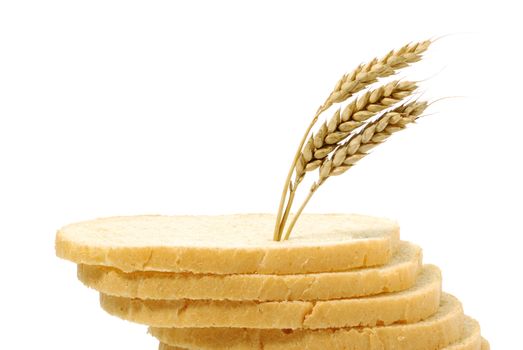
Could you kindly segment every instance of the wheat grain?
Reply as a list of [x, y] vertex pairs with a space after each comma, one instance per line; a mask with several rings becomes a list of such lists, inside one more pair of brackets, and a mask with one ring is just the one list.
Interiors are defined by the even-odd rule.
[[356, 129], [362, 126], [368, 119], [373, 117], [382, 111], [398, 103], [403, 99], [409, 96], [417, 87], [414, 82], [404, 82], [394, 81], [376, 89], [365, 92], [362, 96], [347, 105], [343, 110], [337, 109], [332, 118], [321, 126], [316, 134], [311, 136], [305, 146], [301, 153], [295, 169], [296, 174], [295, 183], [296, 185], [300, 183], [304, 177], [306, 172], [314, 170], [323, 164], [323, 160], [331, 153], [335, 150], [338, 144], [345, 139]]

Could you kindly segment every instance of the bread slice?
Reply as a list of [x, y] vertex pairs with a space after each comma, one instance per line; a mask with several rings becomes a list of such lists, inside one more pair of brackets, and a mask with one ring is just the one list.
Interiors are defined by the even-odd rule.
[[446, 350], [481, 350], [483, 341], [482, 341], [479, 323], [472, 318], [466, 317], [464, 323], [464, 333], [461, 340], [457, 342], [446, 348]]
[[[464, 333], [461, 340], [441, 349], [442, 350], [490, 350], [490, 346], [487, 340], [481, 337], [479, 324], [471, 318], [465, 317]], [[159, 346], [159, 350], [185, 350], [187, 349], [175, 346], [171, 346], [167, 344], [160, 342]], [[398, 350], [407, 349], [412, 349], [403, 347], [394, 348]], [[315, 349], [312, 347], [307, 347], [307, 349]], [[319, 347], [318, 349], [324, 349]], [[347, 349], [344, 346], [343, 349]], [[383, 349], [381, 346], [379, 349]], [[442, 297], [444, 300], [445, 296]], [[264, 349], [268, 349], [267, 347]], [[332, 348], [334, 350], [336, 349]]]
[[[440, 350], [490, 350], [490, 347], [487, 341], [483, 339], [481, 343], [480, 342], [479, 347], [466, 347], [466, 345], [452, 345], [448, 347], [443, 348]], [[175, 347], [171, 346], [164, 343], [160, 343], [159, 346], [159, 350], [192, 350], [190, 349], [183, 349], [185, 348]], [[347, 350], [347, 347], [342, 348]], [[398, 350], [400, 350], [403, 348], [398, 348]], [[323, 348], [319, 348], [317, 349], [322, 349], [323, 350]], [[311, 348], [306, 348], [309, 349], [313, 349]]]
[[286, 274], [342, 271], [355, 268], [382, 265], [388, 263], [399, 239], [399, 226], [395, 221], [367, 216], [336, 214], [308, 214], [301, 217], [289, 241], [277, 242], [272, 240], [275, 216], [266, 214], [205, 216], [149, 216], [113, 217], [71, 224], [59, 230], [56, 236], [56, 255], [80, 264], [111, 266], [126, 272], [145, 271], [185, 272], [223, 274], [255, 273], [270, 274]]
[[251, 350], [255, 349], [272, 350], [338, 350], [374, 350], [378, 349], [415, 350], [425, 350], [440, 349], [461, 339], [464, 319], [462, 307], [459, 301], [451, 295], [443, 294], [440, 307], [437, 313], [421, 322], [409, 324], [397, 324], [372, 328], [363, 327], [313, 330], [248, 329], [242, 328], [237, 329], [231, 328], [150, 328], [150, 333], [162, 342], [170, 345], [188, 349], [211, 350]]
[[142, 272], [126, 273], [114, 268], [78, 264], [77, 277], [86, 285], [106, 294], [130, 298], [168, 300], [176, 299], [246, 300], [269, 301], [298, 300], [326, 300], [357, 297], [404, 290], [412, 287], [421, 268], [422, 258], [421, 248], [407, 242], [401, 242], [390, 263], [384, 266], [359, 269], [343, 272], [333, 272], [309, 274], [280, 275], [252, 274], [219, 275], [207, 274], [152, 272]]
[[[469, 348], [462, 345], [458, 346], [452, 345], [448, 347], [443, 348], [440, 350], [490, 350], [490, 346], [489, 346], [488, 342], [485, 341], [480, 344], [480, 347]], [[183, 348], [170, 346], [166, 344], [160, 342], [159, 346], [159, 350], [192, 350], [190, 349], [185, 349]], [[317, 349], [322, 349], [323, 350], [323, 348], [319, 348]], [[346, 347], [342, 349], [347, 349]]]
[[[443, 348], [440, 350], [473, 350], [490, 350], [490, 346], [488, 342], [484, 339], [483, 339], [480, 345], [480, 347], [474, 348], [468, 348], [464, 346], [458, 346], [452, 345], [448, 347]], [[170, 346], [166, 344], [160, 342], [159, 346], [159, 350], [188, 350], [183, 348]], [[319, 348], [317, 349], [321, 349], [323, 348]]]
[[[468, 346], [464, 344], [458, 345], [451, 345], [448, 347], [443, 348], [440, 350], [490, 350], [490, 346], [488, 342], [484, 339], [482, 339], [481, 344], [480, 342], [479, 347], [475, 346], [476, 347], [466, 347]], [[190, 350], [188, 349], [181, 348], [179, 347], [175, 347], [168, 345], [164, 343], [160, 343], [159, 346], [159, 350]], [[403, 348], [398, 348], [398, 350], [400, 350]], [[320, 349], [324, 349], [322, 348], [317, 348]]]
[[439, 306], [441, 291], [441, 275], [438, 267], [426, 265], [418, 277], [415, 286], [405, 291], [360, 298], [323, 301], [293, 301], [271, 302], [241, 301], [185, 300], [146, 300], [118, 297], [101, 294], [100, 302], [103, 309], [115, 316], [131, 321], [157, 327], [234, 327], [291, 329], [306, 328], [315, 329], [320, 328], [386, 325], [398, 322], [412, 323], [428, 317], [436, 312]]

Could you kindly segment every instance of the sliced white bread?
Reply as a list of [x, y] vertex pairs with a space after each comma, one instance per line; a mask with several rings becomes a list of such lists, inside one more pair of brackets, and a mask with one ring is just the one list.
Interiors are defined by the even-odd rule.
[[106, 218], [72, 224], [60, 229], [56, 236], [56, 252], [58, 256], [80, 264], [110, 266], [126, 272], [141, 271], [156, 271], [224, 274], [252, 273], [275, 274], [286, 274], [342, 271], [355, 268], [382, 265], [389, 262], [399, 239], [399, 227], [396, 222], [387, 219], [356, 215], [332, 214], [309, 214], [301, 217], [289, 241], [278, 242], [271, 240], [275, 217], [268, 214], [204, 216], [143, 216]]
[[[440, 349], [441, 350], [490, 350], [489, 343], [484, 339], [479, 338], [479, 343], [474, 336], [470, 336], [467, 338], [462, 340], [458, 343], [456, 343]], [[159, 350], [192, 350], [169, 345], [160, 342], [159, 346]], [[379, 346], [374, 349], [379, 350], [385, 350], [385, 348]], [[405, 348], [401, 347], [399, 348], [394, 348], [394, 350], [401, 350]], [[349, 349], [351, 348], [346, 346], [341, 349]], [[325, 350], [321, 347], [317, 347], [318, 350]], [[308, 347], [306, 348], [310, 350], [315, 348]], [[474, 338], [472, 339], [467, 342], [469, 338]]]
[[310, 350], [382, 350], [386, 349], [403, 350], [430, 350], [441, 349], [453, 343], [458, 342], [462, 338], [464, 317], [461, 304], [454, 296], [443, 294], [441, 300], [441, 305], [437, 313], [421, 322], [409, 324], [397, 324], [372, 328], [359, 327], [355, 328], [326, 329], [318, 330], [243, 329], [225, 328], [150, 328], [150, 333], [164, 343], [169, 345], [187, 349], [210, 350], [301, 350], [305, 349]]
[[[484, 339], [482, 339], [482, 341], [480, 345], [480, 347], [468, 347], [465, 345], [452, 345], [448, 347], [443, 348], [440, 350], [490, 350], [490, 346], [488, 342]], [[159, 346], [159, 350], [192, 350], [190, 349], [186, 349], [178, 347], [169, 346], [169, 345], [160, 342]], [[383, 350], [383, 348], [379, 347], [378, 346], [377, 350]], [[397, 348], [397, 350], [401, 350], [403, 348]], [[325, 349], [320, 347], [319, 349], [323, 350]], [[342, 349], [347, 349], [346, 347]], [[309, 349], [313, 349], [311, 348], [306, 348]]]
[[146, 300], [118, 297], [101, 294], [100, 301], [102, 308], [111, 314], [130, 321], [157, 327], [231, 327], [291, 329], [308, 328], [312, 329], [342, 327], [386, 325], [398, 322], [412, 323], [428, 317], [436, 312], [440, 303], [441, 287], [441, 275], [437, 266], [425, 265], [419, 275], [414, 286], [407, 290], [395, 293], [388, 293], [368, 297], [322, 301], [280, 301], [272, 302], [238, 301], [188, 300]]
[[421, 248], [408, 242], [401, 242], [390, 263], [383, 266], [358, 269], [342, 272], [330, 272], [310, 274], [279, 275], [261, 274], [246, 274], [224, 275], [156, 272], [142, 272], [126, 273], [114, 268], [78, 264], [78, 277], [84, 284], [105, 294], [130, 298], [166, 300], [180, 299], [203, 300], [245, 300], [268, 301], [299, 300], [327, 300], [358, 297], [405, 290], [413, 286], [421, 267], [422, 259]]
[[479, 323], [472, 318], [466, 317], [464, 323], [464, 333], [460, 341], [457, 342], [444, 349], [449, 350], [481, 350], [483, 341], [482, 342], [480, 327]]

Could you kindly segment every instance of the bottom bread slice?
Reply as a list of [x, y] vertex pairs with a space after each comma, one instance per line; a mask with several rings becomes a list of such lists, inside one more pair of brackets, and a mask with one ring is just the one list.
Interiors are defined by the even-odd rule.
[[464, 321], [464, 332], [463, 336], [461, 340], [445, 348], [447, 350], [482, 350], [483, 339], [481, 338], [481, 334], [480, 327], [479, 323], [470, 317], [466, 317]]
[[441, 291], [441, 275], [439, 269], [432, 265], [425, 265], [412, 288], [399, 292], [359, 298], [322, 301], [305, 301], [271, 302], [207, 300], [146, 300], [125, 298], [100, 294], [100, 303], [103, 309], [111, 314], [127, 320], [156, 327], [176, 327], [181, 328], [214, 327], [282, 329], [311, 329], [387, 325], [399, 322], [414, 323], [433, 315], [439, 307]]
[[[467, 350], [471, 349], [476, 350], [490, 350], [490, 346], [488, 342], [485, 339], [481, 339], [481, 342], [475, 347], [471, 348], [467, 348], [466, 345], [454, 345], [454, 344], [448, 347], [446, 347], [440, 350]], [[183, 348], [170, 346], [164, 343], [160, 343], [159, 346], [159, 350], [189, 350]]]
[[440, 307], [436, 314], [421, 322], [409, 324], [398, 324], [368, 328], [364, 327], [312, 330], [247, 329], [219, 328], [150, 328], [150, 333], [162, 342], [173, 346], [187, 349], [210, 350], [250, 350], [254, 349], [273, 350], [322, 350], [326, 349], [363, 350], [381, 350], [386, 349], [409, 350], [426, 350], [441, 349], [462, 339], [464, 319], [463, 310], [460, 302], [454, 297], [448, 294], [443, 294], [441, 300]]

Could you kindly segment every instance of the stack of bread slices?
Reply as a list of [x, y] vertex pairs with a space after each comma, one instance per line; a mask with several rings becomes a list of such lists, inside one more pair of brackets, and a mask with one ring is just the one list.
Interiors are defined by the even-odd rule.
[[423, 265], [421, 247], [399, 239], [399, 227], [395, 221], [365, 216], [333, 214], [329, 215], [312, 214], [301, 217], [289, 241], [278, 242], [271, 240], [275, 217], [270, 215], [192, 216], [144, 216], [107, 218], [73, 224], [60, 229], [56, 238], [57, 255], [78, 263], [78, 278], [86, 285], [100, 291], [100, 304], [105, 311], [126, 320], [150, 326], [149, 332], [158, 339], [162, 350], [268, 349], [427, 350], [437, 349], [468, 350], [490, 349], [488, 343], [481, 338], [479, 324], [463, 313], [462, 305], [458, 299], [441, 291], [441, 273], [435, 265]]

